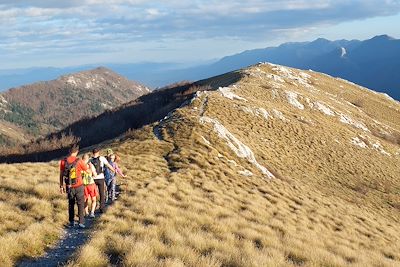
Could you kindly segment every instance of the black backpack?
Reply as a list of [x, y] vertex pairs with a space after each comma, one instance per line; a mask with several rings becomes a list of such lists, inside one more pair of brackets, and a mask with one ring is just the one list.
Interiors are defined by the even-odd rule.
[[79, 160], [77, 157], [72, 163], [68, 163], [67, 158], [64, 159], [65, 165], [65, 166], [63, 174], [64, 180], [67, 186], [68, 185], [75, 185], [77, 182], [77, 164]]
[[102, 174], [100, 173], [104, 173], [104, 166], [102, 166], [100, 159], [100, 157], [96, 157], [98, 158], [93, 158], [92, 157], [91, 162], [95, 168], [97, 175]]

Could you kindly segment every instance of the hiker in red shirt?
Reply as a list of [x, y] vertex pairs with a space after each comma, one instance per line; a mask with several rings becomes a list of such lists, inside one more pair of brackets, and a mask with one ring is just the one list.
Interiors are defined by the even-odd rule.
[[[84, 208], [85, 204], [84, 193], [84, 188], [81, 171], [90, 171], [88, 165], [82, 160], [77, 157], [79, 150], [79, 146], [75, 145], [70, 149], [70, 155], [66, 158], [60, 161], [60, 192], [62, 193], [66, 192], [68, 194], [69, 214], [69, 224], [72, 228], [75, 224], [74, 219], [75, 213], [74, 208], [76, 202], [78, 206], [79, 226], [81, 228], [85, 228], [84, 221]], [[65, 187], [63, 186], [65, 181]]]

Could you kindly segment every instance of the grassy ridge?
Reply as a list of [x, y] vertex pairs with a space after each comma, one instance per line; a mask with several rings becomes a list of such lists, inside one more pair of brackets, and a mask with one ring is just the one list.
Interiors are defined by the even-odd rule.
[[[133, 132], [133, 139], [114, 144], [114, 149], [121, 155], [129, 177], [125, 182], [125, 193], [101, 220], [96, 234], [70, 264], [70, 266], [105, 266], [109, 265], [144, 266], [395, 266], [400, 264], [399, 221], [399, 170], [398, 144], [391, 139], [379, 139], [385, 149], [393, 154], [388, 156], [374, 149], [362, 149], [350, 143], [351, 138], [362, 134], [377, 138], [372, 132], [364, 133], [361, 129], [342, 123], [338, 119], [310, 109], [296, 111], [284, 97], [271, 98], [271, 89], [262, 81], [249, 77], [238, 82], [236, 92], [248, 101], [231, 100], [221, 96], [220, 92], [209, 92], [197, 97], [190, 105], [176, 111], [173, 116], [159, 126], [164, 141], [157, 140], [150, 127]], [[366, 106], [362, 112], [350, 105], [345, 109], [321, 92], [318, 100], [327, 102], [335, 109], [351, 113], [355, 120], [364, 120], [367, 112], [383, 122], [393, 126], [392, 133], [399, 131], [393, 122], [399, 117], [398, 110], [380, 98], [366, 92], [363, 98]], [[269, 180], [262, 176], [258, 168], [246, 159], [237, 156], [211, 125], [198, 123], [200, 115], [217, 119], [237, 138], [249, 146], [254, 152], [259, 163], [275, 173], [278, 178]], [[266, 119], [243, 111], [243, 107], [254, 108], [279, 109], [285, 117], [285, 121], [275, 118]], [[332, 78], [318, 75], [320, 87], [329, 92], [333, 86]], [[358, 87], [345, 85], [350, 95], [361, 94]], [[381, 107], [374, 112], [375, 107], [368, 101], [381, 101]], [[251, 171], [251, 176], [243, 175], [243, 170]], [[372, 129], [373, 122], [369, 119], [366, 123]], [[297, 88], [303, 95], [308, 92]]]
[[[368, 266], [376, 264], [382, 266], [394, 266], [400, 259], [397, 234], [399, 226], [389, 206], [376, 203], [369, 207], [359, 208], [359, 192], [346, 189], [337, 196], [326, 194], [321, 187], [315, 188], [315, 182], [304, 180], [278, 180], [268, 181], [260, 177], [237, 176], [238, 167], [232, 165], [232, 152], [222, 143], [211, 141], [216, 147], [206, 145], [198, 133], [205, 133], [208, 129], [192, 127], [194, 122], [187, 118], [175, 117], [183, 124], [174, 124], [164, 128], [165, 141], [159, 141], [152, 137], [151, 128], [135, 132], [137, 138], [120, 145], [116, 143], [115, 149], [121, 156], [130, 178], [123, 181], [125, 191], [119, 200], [101, 219], [96, 233], [88, 244], [80, 251], [70, 266], [105, 266], [112, 264], [131, 266], [340, 266]], [[238, 164], [251, 168], [246, 162], [238, 160]], [[343, 199], [341, 195], [347, 195], [349, 199]], [[138, 140], [137, 136], [143, 136], [143, 140]]]

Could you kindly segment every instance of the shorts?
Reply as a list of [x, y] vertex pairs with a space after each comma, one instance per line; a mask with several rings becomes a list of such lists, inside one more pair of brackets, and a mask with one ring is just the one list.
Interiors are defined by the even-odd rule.
[[89, 197], [92, 198], [96, 197], [96, 185], [94, 184], [89, 184], [84, 187], [84, 193], [85, 199], [86, 201]]

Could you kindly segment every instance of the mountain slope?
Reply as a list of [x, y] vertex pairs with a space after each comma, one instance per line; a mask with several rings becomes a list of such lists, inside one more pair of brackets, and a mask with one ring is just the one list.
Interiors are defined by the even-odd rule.
[[[121, 107], [94, 118], [77, 123], [65, 129], [82, 138], [81, 145], [87, 146], [111, 139], [99, 145], [105, 148], [110, 147], [121, 156], [121, 165], [129, 178], [119, 178], [123, 194], [99, 220], [96, 233], [68, 266], [100, 266], [115, 265], [138, 266], [398, 266], [400, 262], [400, 193], [400, 104], [386, 95], [377, 93], [349, 82], [311, 71], [303, 71], [272, 64], [259, 64], [249, 68], [201, 81], [196, 84], [153, 92]], [[98, 137], [98, 127], [116, 119], [124, 126], [119, 129], [105, 128], [109, 133]], [[32, 172], [39, 164], [23, 164], [5, 165]], [[9, 251], [18, 245], [4, 247], [2, 255], [11, 263]], [[36, 251], [20, 250], [19, 255], [38, 255]], [[7, 183], [0, 183], [0, 196], [8, 190]], [[4, 233], [7, 239], [14, 235], [15, 229]], [[123, 134], [123, 129], [138, 128]], [[158, 109], [149, 109], [155, 104], [160, 105]]]
[[55, 80], [33, 84], [11, 89], [1, 94], [1, 106], [0, 119], [10, 122], [26, 131], [26, 133], [35, 136], [42, 135], [62, 128], [85, 117], [97, 115], [108, 109], [121, 105], [149, 92], [149, 89], [135, 82], [130, 81], [107, 69], [103, 68], [99, 68], [92, 70], [63, 76]]
[[0, 120], [0, 145], [4, 145], [5, 147], [9, 147], [19, 143], [25, 143], [27, 139], [28, 140], [32, 138], [32, 136], [28, 134], [21, 128], [14, 124], [4, 120]]
[[270, 64], [261, 64], [241, 71], [242, 78], [235, 83], [215, 91], [198, 92], [192, 101], [171, 113], [162, 121], [132, 132], [121, 140], [108, 144], [119, 154], [130, 178], [124, 180], [124, 194], [100, 221], [97, 234], [78, 254], [71, 266], [90, 265], [167, 266], [396, 266], [400, 264], [399, 230], [400, 188], [400, 103], [389, 98], [345, 81], [317, 73], [297, 70]]

